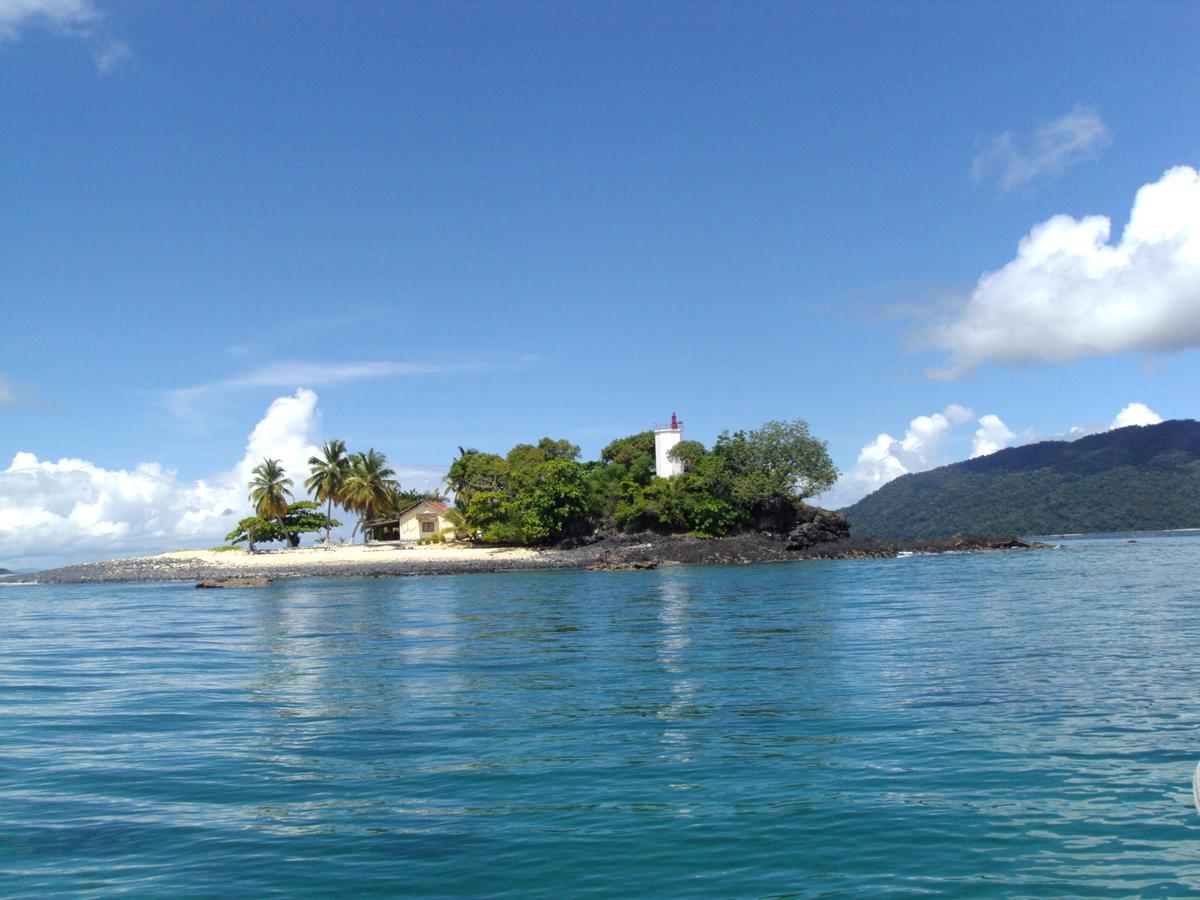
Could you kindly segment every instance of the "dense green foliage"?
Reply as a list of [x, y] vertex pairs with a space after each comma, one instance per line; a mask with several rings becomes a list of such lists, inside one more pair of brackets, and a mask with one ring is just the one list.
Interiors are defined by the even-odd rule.
[[942, 537], [957, 533], [1034, 535], [1200, 527], [1200, 422], [1179, 419], [1153, 426], [1124, 428], [1072, 442], [1045, 442], [1001, 451], [991, 455], [896, 479], [845, 510], [856, 537], [893, 539]]
[[823, 443], [812, 437], [804, 421], [786, 423], [770, 422], [753, 432], [722, 433], [711, 451], [695, 440], [682, 442], [671, 452], [685, 464], [685, 473], [671, 479], [655, 477], [654, 434], [648, 431], [615, 440], [603, 449], [599, 462], [578, 462], [579, 448], [565, 441], [543, 438], [536, 444], [519, 444], [504, 456], [462, 448], [445, 478], [468, 531], [487, 543], [542, 544], [591, 533], [602, 526], [627, 531], [691, 532], [706, 537], [723, 535], [749, 526], [785, 531], [796, 520], [796, 505], [804, 498], [829, 486], [838, 477]]
[[247, 542], [252, 546], [256, 543], [287, 541], [290, 546], [298, 546], [301, 534], [317, 532], [342, 525], [337, 520], [331, 520], [314, 501], [298, 501], [288, 505], [285, 514], [281, 517], [254, 516], [243, 518], [225, 539], [232, 544]]

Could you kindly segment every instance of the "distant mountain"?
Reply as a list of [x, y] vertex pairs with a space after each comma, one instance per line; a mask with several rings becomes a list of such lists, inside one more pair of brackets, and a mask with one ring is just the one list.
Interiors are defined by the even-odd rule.
[[990, 455], [898, 478], [843, 511], [850, 521], [854, 538], [936, 538], [958, 533], [990, 535], [1075, 533], [1200, 527], [1200, 421], [1174, 420], [1151, 426], [1123, 428], [1069, 442], [1050, 441], [1003, 450]]

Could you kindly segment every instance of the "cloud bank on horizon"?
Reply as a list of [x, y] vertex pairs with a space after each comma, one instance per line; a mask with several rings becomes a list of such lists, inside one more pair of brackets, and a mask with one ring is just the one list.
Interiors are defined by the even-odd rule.
[[961, 309], [949, 320], [934, 327], [928, 337], [930, 347], [950, 353], [946, 366], [926, 371], [932, 378], [955, 379], [988, 362], [1004, 366], [1060, 364], [1083, 358], [1128, 352], [1169, 353], [1200, 346], [1200, 172], [1189, 166], [1177, 166], [1137, 191], [1130, 217], [1119, 242], [1109, 243], [1113, 223], [1106, 217], [1057, 215], [1033, 228], [1020, 242], [1016, 257], [1000, 269], [983, 275]]
[[[975, 417], [971, 409], [952, 403], [940, 412], [913, 418], [903, 437], [898, 439], [887, 433], [882, 433], [862, 448], [853, 468], [843, 474], [832, 488], [817, 499], [822, 506], [838, 509], [851, 505], [901, 475], [925, 471], [954, 461], [943, 457], [942, 450], [955, 427], [971, 421]], [[1099, 424], [1076, 426], [1061, 434], [1042, 436], [1028, 428], [1018, 436], [997, 414], [989, 413], [978, 418], [969, 456], [972, 460], [1009, 447], [1044, 440], [1072, 440], [1117, 428], [1158, 424], [1163, 417], [1142, 402], [1131, 402], [1120, 410], [1109, 425]]]
[[[129, 469], [105, 469], [83, 459], [40, 460], [32, 453], [18, 452], [7, 469], [0, 472], [0, 543], [7, 554], [0, 564], [45, 565], [88, 558], [171, 549], [185, 543], [214, 543], [222, 540], [240, 518], [251, 513], [246, 486], [253, 468], [266, 457], [279, 458], [293, 483], [295, 496], [302, 497], [308, 458], [318, 452], [321, 419], [315, 392], [301, 387], [293, 395], [276, 398], [250, 433], [242, 457], [231, 468], [206, 479], [182, 482], [175, 471], [155, 462], [142, 462]], [[398, 475], [405, 486], [432, 487], [441, 479], [438, 467], [397, 467]]]

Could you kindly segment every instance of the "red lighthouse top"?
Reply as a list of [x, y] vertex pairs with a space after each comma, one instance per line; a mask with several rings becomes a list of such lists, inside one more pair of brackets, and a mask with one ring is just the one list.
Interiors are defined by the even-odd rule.
[[675, 411], [672, 414], [670, 427], [673, 430], [679, 429], [679, 425]]

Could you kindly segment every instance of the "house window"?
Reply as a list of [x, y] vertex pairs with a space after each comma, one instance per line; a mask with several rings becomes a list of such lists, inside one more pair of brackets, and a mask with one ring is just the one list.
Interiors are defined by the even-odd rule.
[[424, 534], [430, 534], [434, 532], [436, 525], [434, 521], [428, 520], [423, 520], [421, 523], [421, 532]]

